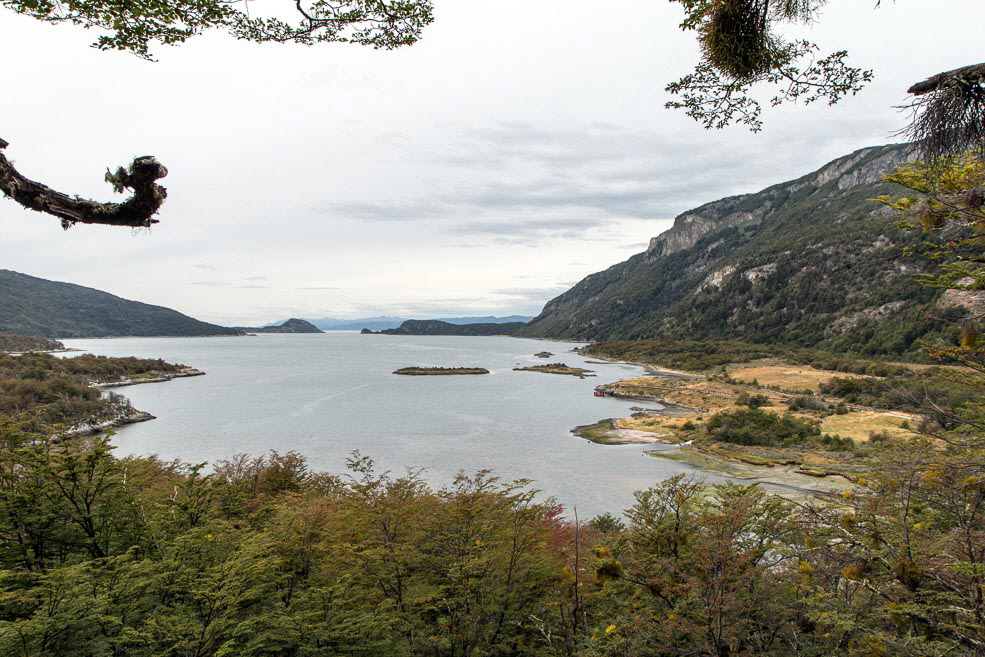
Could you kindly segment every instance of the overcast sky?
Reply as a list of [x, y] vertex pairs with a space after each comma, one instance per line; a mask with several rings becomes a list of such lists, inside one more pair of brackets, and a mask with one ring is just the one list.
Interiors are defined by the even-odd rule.
[[152, 231], [80, 225], [63, 232], [56, 220], [0, 199], [1, 268], [81, 284], [224, 324], [253, 324], [294, 317], [436, 316], [530, 314], [583, 277], [636, 254], [680, 212], [727, 195], [749, 192], [802, 175], [851, 150], [889, 142], [906, 117], [896, 110], [910, 84], [934, 73], [981, 61], [981, 0], [896, 0], [876, 9], [872, 0], [830, 0], [817, 24], [805, 29], [826, 51], [848, 48], [856, 65], [875, 69], [876, 79], [864, 92], [837, 105], [767, 109], [763, 133], [752, 134], [741, 127], [707, 132], [678, 112], [663, 109], [665, 85], [691, 70], [698, 56], [693, 36], [679, 32], [680, 8], [662, 0], [435, 0], [435, 21], [417, 45], [388, 53], [349, 45], [294, 46], [243, 44], [217, 32], [194, 38], [182, 46], [156, 48], [157, 63], [87, 47], [98, 35], [77, 27], [47, 25], [0, 9], [0, 56], [4, 72], [0, 133], [21, 173], [72, 194], [114, 201], [102, 173], [139, 155], [153, 154], [169, 168], [167, 200]]

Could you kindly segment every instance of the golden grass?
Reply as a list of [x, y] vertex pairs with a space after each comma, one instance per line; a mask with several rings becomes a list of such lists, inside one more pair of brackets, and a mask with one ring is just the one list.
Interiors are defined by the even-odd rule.
[[624, 418], [616, 420], [616, 425], [620, 428], [651, 432], [670, 437], [673, 437], [675, 432], [681, 430], [681, 427], [688, 421], [688, 417], [676, 417], [654, 416], [652, 417], [628, 418]]
[[917, 435], [912, 431], [902, 428], [903, 422], [907, 422], [910, 427], [916, 427], [920, 421], [918, 417], [899, 412], [889, 413], [870, 411], [861, 411], [840, 415], [834, 415], [824, 418], [821, 427], [823, 434], [837, 434], [845, 437], [849, 437], [860, 443], [868, 442], [871, 433], [880, 433], [884, 431], [895, 437], [910, 437]]
[[729, 369], [729, 373], [734, 379], [747, 383], [751, 383], [755, 380], [761, 386], [794, 390], [804, 390], [819, 391], [819, 384], [837, 376], [844, 377], [848, 376], [857, 377], [861, 376], [816, 369], [810, 366], [764, 365], [747, 365], [734, 366]]

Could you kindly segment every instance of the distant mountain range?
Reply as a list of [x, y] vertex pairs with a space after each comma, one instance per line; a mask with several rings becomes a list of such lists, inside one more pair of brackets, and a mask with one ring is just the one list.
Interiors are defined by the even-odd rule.
[[912, 156], [905, 145], [866, 148], [834, 161], [806, 176], [754, 193], [722, 199], [681, 214], [669, 230], [653, 238], [645, 252], [588, 277], [547, 304], [541, 314], [519, 331], [520, 336], [596, 340], [655, 338], [723, 339], [822, 347], [839, 351], [873, 354], [900, 354], [921, 350], [915, 341], [949, 330], [938, 318], [959, 319], [983, 299], [918, 285], [914, 274], [930, 270], [932, 263], [919, 257], [904, 257], [902, 247], [923, 243], [928, 236], [898, 229], [892, 211], [870, 200], [881, 194], [901, 193], [902, 189], [884, 182], [881, 177]]
[[[439, 335], [501, 335], [513, 332], [531, 317], [463, 317], [440, 320], [409, 320], [393, 317], [379, 317], [351, 320], [323, 319], [310, 321], [293, 317], [278, 324], [259, 327], [225, 327], [200, 321], [168, 308], [127, 300], [105, 292], [73, 284], [47, 280], [7, 270], [0, 270], [0, 333], [57, 338], [140, 336], [203, 336], [242, 335], [246, 333], [319, 333], [325, 330], [397, 329], [408, 322], [412, 322], [410, 331], [418, 331], [413, 322], [436, 322], [428, 325]], [[456, 325], [466, 325], [479, 327], [460, 332], [447, 328]]]
[[241, 331], [200, 321], [168, 308], [127, 300], [102, 291], [73, 284], [51, 281], [7, 270], [0, 270], [0, 332], [55, 338], [133, 336], [197, 336], [240, 335]]
[[[408, 318], [381, 316], [367, 318], [346, 320], [329, 318], [313, 319], [307, 320], [320, 329], [328, 331], [341, 330], [360, 330], [364, 328], [377, 332], [388, 329], [395, 329], [401, 326]], [[527, 316], [512, 315], [505, 317], [496, 317], [492, 316], [476, 317], [440, 318], [433, 320], [454, 324], [464, 325], [462, 324], [494, 323], [498, 324], [520, 322], [524, 323], [530, 321], [533, 317]]]

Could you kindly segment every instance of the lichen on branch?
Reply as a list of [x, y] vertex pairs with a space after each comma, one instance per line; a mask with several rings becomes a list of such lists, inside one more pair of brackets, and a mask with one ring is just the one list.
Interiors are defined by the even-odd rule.
[[0, 192], [25, 208], [55, 216], [61, 220], [62, 227], [66, 229], [77, 223], [110, 225], [114, 226], [149, 227], [158, 221], [154, 217], [167, 196], [166, 189], [155, 182], [168, 174], [167, 169], [152, 156], [136, 157], [128, 168], [119, 167], [115, 173], [107, 172], [105, 179], [111, 183], [116, 192], [133, 191], [132, 197], [121, 203], [103, 203], [68, 195], [25, 177], [18, 171], [2, 152], [9, 144], [0, 138]]

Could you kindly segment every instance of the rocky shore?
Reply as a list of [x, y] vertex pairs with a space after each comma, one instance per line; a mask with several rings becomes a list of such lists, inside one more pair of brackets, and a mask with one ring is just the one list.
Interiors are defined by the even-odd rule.
[[103, 388], [111, 388], [141, 384], [163, 382], [178, 378], [201, 376], [206, 373], [191, 367], [185, 367], [176, 372], [152, 372], [140, 377], [124, 378], [115, 381], [105, 382], [94, 382], [90, 384], [92, 387]]

